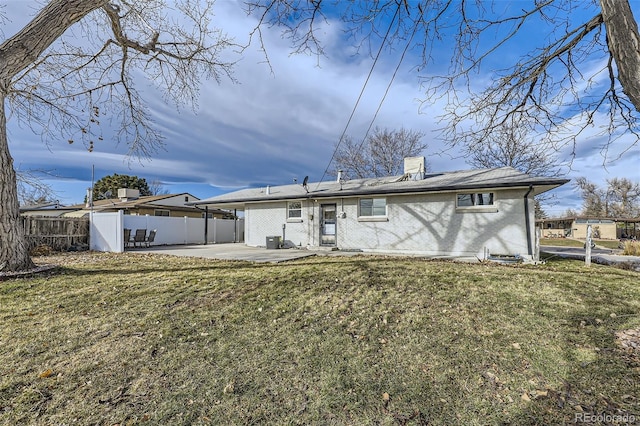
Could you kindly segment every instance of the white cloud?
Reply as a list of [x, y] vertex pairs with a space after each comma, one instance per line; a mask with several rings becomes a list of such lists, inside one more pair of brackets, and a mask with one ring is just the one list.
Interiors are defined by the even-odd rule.
[[[129, 162], [125, 157], [127, 146], [112, 146], [106, 140], [89, 153], [81, 146], [53, 143], [49, 152], [38, 137], [9, 123], [12, 153], [17, 164], [24, 168], [56, 169], [61, 178], [56, 184], [64, 193], [63, 202], [80, 201], [85, 193], [69, 194], [69, 181], [78, 186], [90, 182], [91, 166], [95, 164], [96, 178], [113, 173], [137, 174], [150, 180], [158, 179], [183, 191], [184, 186], [193, 183], [193, 194], [204, 198], [213, 194], [205, 192], [203, 185], [223, 190], [253, 185], [284, 184], [308, 175], [314, 180], [320, 179], [330, 159], [334, 145], [342, 133], [373, 61], [367, 55], [353, 56], [354, 50], [341, 44], [343, 38], [339, 22], [329, 21], [321, 30], [327, 49], [327, 57], [290, 55], [289, 41], [281, 39], [281, 29], [263, 27], [263, 37], [271, 67], [267, 65], [256, 41], [242, 53], [233, 75], [240, 83], [207, 81], [203, 83], [197, 112], [177, 108], [167, 104], [148, 82], [141, 82], [139, 88], [153, 111], [154, 119], [165, 137], [166, 151], [157, 152], [151, 161]], [[435, 156], [430, 154], [442, 151], [444, 144], [436, 138], [435, 129], [442, 127], [437, 121], [444, 107], [444, 99], [418, 112], [419, 101], [423, 96], [415, 70], [408, 71], [413, 62], [408, 58], [393, 84], [374, 125], [395, 129], [402, 127], [425, 132], [430, 147], [427, 154], [432, 170], [460, 170], [468, 166], [456, 154]], [[371, 79], [347, 133], [356, 139], [363, 136], [383, 96], [397, 63], [384, 58]], [[629, 158], [638, 150], [625, 154], [621, 159], [608, 164], [609, 176], [601, 167], [597, 148], [602, 141], [584, 136], [573, 164], [577, 173], [588, 172], [591, 178], [599, 182], [610, 176], [638, 171]], [[257, 22], [241, 10], [241, 1], [218, 1], [214, 22], [243, 44]], [[33, 10], [33, 2], [10, 2], [6, 14], [11, 17], [19, 6], [23, 14], [13, 25], [23, 25], [24, 9]], [[575, 201], [569, 188], [563, 190], [568, 200]], [[475, 81], [484, 81], [480, 74]]]

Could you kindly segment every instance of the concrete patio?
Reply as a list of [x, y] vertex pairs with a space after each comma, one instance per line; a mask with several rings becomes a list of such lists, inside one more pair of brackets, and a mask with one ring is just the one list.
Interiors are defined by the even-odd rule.
[[[374, 253], [322, 250], [308, 250], [304, 248], [274, 249], [247, 246], [243, 243], [224, 243], [220, 244], [194, 245], [154, 246], [148, 248], [128, 248], [127, 252], [144, 253], [152, 253], [226, 260], [232, 260], [279, 263], [317, 255], [332, 256], [348, 256], [368, 254], [410, 256], [409, 254]], [[592, 262], [613, 265], [624, 263], [630, 264], [632, 269], [640, 270], [640, 257], [635, 256], [621, 256], [613, 254], [611, 250], [594, 249], [592, 253]], [[560, 247], [542, 246], [541, 251], [560, 257], [584, 260], [584, 249], [567, 247]], [[477, 258], [450, 258], [440, 257], [438, 258], [468, 262], [478, 262]], [[419, 258], [424, 256], [414, 255]]]
[[270, 262], [275, 263], [293, 260], [316, 255], [319, 252], [302, 249], [271, 249], [252, 247], [247, 246], [243, 243], [224, 243], [223, 244], [193, 245], [155, 246], [148, 248], [127, 249], [128, 252], [166, 254], [178, 256], [186, 256], [217, 259], [224, 260], [237, 260], [259, 262]]

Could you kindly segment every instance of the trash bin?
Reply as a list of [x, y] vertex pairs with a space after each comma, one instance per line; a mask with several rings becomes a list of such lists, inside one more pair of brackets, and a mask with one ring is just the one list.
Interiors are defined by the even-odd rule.
[[280, 236], [267, 236], [266, 239], [266, 248], [269, 249], [279, 249], [280, 247]]

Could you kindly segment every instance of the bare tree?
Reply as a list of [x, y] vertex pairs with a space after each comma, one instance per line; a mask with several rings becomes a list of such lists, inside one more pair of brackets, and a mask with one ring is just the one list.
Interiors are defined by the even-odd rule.
[[563, 214], [563, 218], [564, 217], [570, 218], [579, 216], [579, 214], [576, 210], [569, 208], [568, 209], [567, 208]]
[[636, 218], [640, 216], [640, 182], [634, 182], [627, 178], [614, 178], [606, 180], [608, 187], [606, 201], [606, 210], [608, 215], [613, 217], [628, 218]]
[[583, 177], [579, 177], [574, 184], [579, 189], [583, 202], [582, 215], [589, 216], [597, 216], [627, 218], [634, 218], [640, 216], [640, 183], [632, 181], [626, 178], [618, 178], [608, 179], [606, 188], [602, 188]]
[[525, 173], [537, 176], [559, 176], [561, 172], [561, 165], [557, 159], [557, 155], [553, 147], [535, 137], [530, 126], [522, 122], [506, 122], [484, 138], [465, 146], [464, 151], [468, 163], [474, 167], [489, 168], [508, 166]]
[[0, 44], [0, 240], [0, 271], [26, 270], [32, 267], [20, 223], [15, 174], [7, 140], [7, 112], [11, 112], [11, 118], [29, 126], [48, 141], [61, 137], [71, 143], [82, 142], [89, 151], [103, 140], [99, 121], [106, 120], [120, 131], [116, 133], [115, 142], [127, 145], [130, 154], [148, 156], [162, 145], [161, 137], [154, 127], [147, 109], [134, 85], [135, 78], [145, 75], [161, 90], [167, 100], [195, 105], [201, 76], [220, 80], [223, 76], [231, 77], [231, 64], [220, 59], [221, 52], [232, 45], [230, 39], [211, 25], [212, 1], [177, 1], [168, 6], [161, 0], [144, 0], [133, 2], [122, 0], [50, 0], [24, 28]]
[[585, 216], [605, 216], [605, 204], [606, 192], [600, 188], [594, 183], [590, 182], [584, 177], [580, 177], [574, 181], [574, 186], [580, 191], [583, 202], [581, 214]]
[[[435, 99], [444, 97], [448, 105], [442, 116], [446, 127], [442, 138], [453, 146], [471, 146], [474, 141], [485, 140], [506, 122], [524, 120], [536, 123], [536, 133], [546, 135], [549, 144], [558, 150], [561, 145], [575, 144], [581, 134], [603, 115], [608, 124], [601, 128], [601, 133], [608, 135], [609, 145], [625, 134], [633, 136], [630, 144], [635, 145], [640, 139], [638, 124], [640, 105], [640, 48], [640, 34], [628, 0], [539, 0], [528, 3], [432, 0], [382, 2], [375, 0], [363, 0], [358, 2], [286, 0], [249, 1], [248, 10], [260, 17], [260, 24], [252, 35], [261, 40], [260, 28], [264, 25], [280, 25], [292, 42], [296, 53], [324, 54], [320, 27], [339, 18], [358, 48], [372, 54], [382, 43], [390, 53], [406, 47], [422, 53], [415, 67], [424, 74], [425, 96], [423, 107], [428, 112]], [[542, 27], [545, 33], [533, 50], [520, 52], [512, 65], [496, 69], [521, 46], [531, 44], [519, 42], [523, 34], [540, 33]], [[448, 61], [438, 43], [455, 41]], [[479, 85], [476, 77], [480, 71], [491, 73], [485, 85]], [[450, 64], [446, 70], [442, 64]]]
[[44, 176], [54, 177], [53, 171], [47, 170], [18, 170], [16, 172], [18, 200], [20, 205], [28, 205], [43, 204], [56, 201], [57, 194], [50, 185], [43, 180]]
[[338, 171], [342, 171], [345, 178], [355, 179], [360, 178], [370, 177], [372, 173], [370, 165], [372, 162], [370, 151], [366, 149], [362, 149], [362, 141], [357, 141], [347, 135], [345, 136], [336, 150], [333, 161], [334, 167], [334, 176]]
[[334, 157], [335, 171], [341, 170], [347, 178], [360, 178], [390, 176], [402, 174], [403, 170], [403, 159], [407, 157], [418, 156], [429, 146], [421, 141], [425, 134], [420, 132], [407, 130], [403, 128], [397, 131], [375, 128], [373, 132], [362, 141], [358, 142], [347, 136], [339, 145]]
[[[512, 167], [522, 172], [536, 176], [558, 176], [562, 174], [561, 165], [557, 158], [557, 154], [554, 148], [547, 142], [541, 141], [542, 137], [535, 137], [530, 123], [523, 120], [516, 122], [506, 122], [484, 138], [466, 144], [462, 147], [467, 163], [478, 168]], [[535, 218], [540, 219], [546, 217], [543, 205], [552, 205], [558, 201], [553, 193], [546, 192], [535, 197]]]
[[159, 180], [155, 179], [148, 185], [151, 195], [167, 195], [170, 193], [169, 190], [164, 187], [163, 183]]

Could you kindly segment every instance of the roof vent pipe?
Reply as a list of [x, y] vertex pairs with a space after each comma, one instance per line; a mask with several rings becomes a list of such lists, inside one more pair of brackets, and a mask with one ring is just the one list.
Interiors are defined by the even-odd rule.
[[267, 185], [266, 190], [266, 195], [270, 195], [270, 187], [271, 186]]
[[336, 182], [339, 183], [342, 181], [342, 176], [343, 172], [342, 170], [338, 170], [337, 174], [337, 178]]

